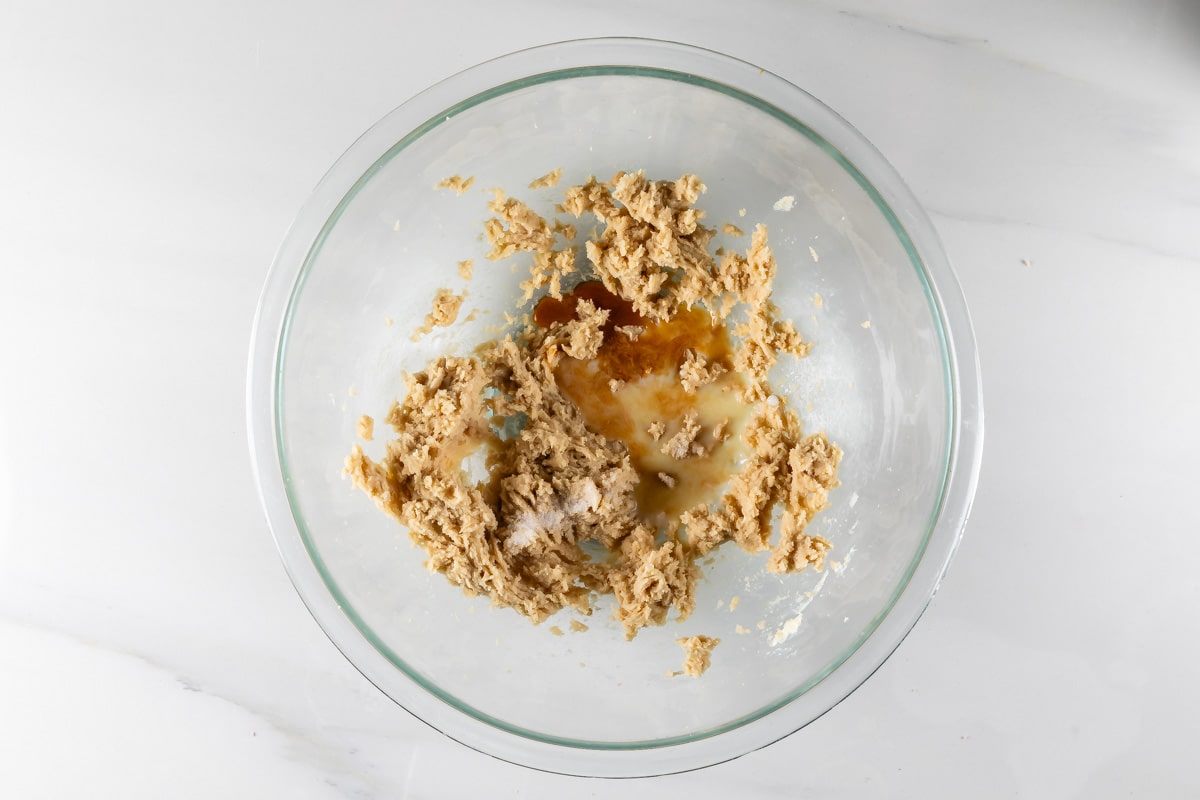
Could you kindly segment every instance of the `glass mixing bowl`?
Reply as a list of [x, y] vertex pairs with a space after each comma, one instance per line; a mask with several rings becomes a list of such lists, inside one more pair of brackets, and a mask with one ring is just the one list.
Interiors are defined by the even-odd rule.
[[[819, 717], [861, 684], [898, 645], [930, 601], [961, 536], [978, 476], [982, 442], [981, 390], [973, 335], [964, 299], [929, 220], [892, 168], [851, 126], [803, 90], [750, 64], [692, 47], [650, 40], [599, 39], [568, 42], [515, 53], [461, 72], [410, 100], [366, 132], [326, 174], [290, 229], [269, 274], [256, 320], [249, 369], [248, 407], [252, 453], [264, 506], [287, 570], [312, 615], [353, 665], [392, 699], [445, 735], [502, 759], [557, 772], [603, 777], [660, 774], [711, 765], [773, 742]], [[766, 553], [748, 554], [730, 543], [717, 551], [697, 588], [697, 609], [687, 621], [644, 630], [630, 643], [603, 604], [583, 633], [552, 634], [552, 625], [567, 630], [566, 614], [538, 626], [423, 569], [424, 553], [341, 474], [360, 413], [380, 418], [403, 391], [403, 376], [444, 351], [466, 352], [502, 325], [524, 275], [486, 260], [480, 233], [489, 187], [502, 187], [550, 214], [556, 190], [525, 191], [529, 181], [557, 167], [566, 170], [561, 186], [636, 168], [657, 179], [694, 171], [709, 187], [700, 202], [710, 224], [766, 222], [779, 267], [774, 300], [814, 346], [807, 359], [782, 361], [771, 377], [801, 412], [808, 431], [823, 430], [846, 451], [830, 506], [809, 528], [834, 544], [827, 569], [782, 576], [765, 573]], [[468, 257], [476, 262], [462, 316], [474, 308], [475, 320], [411, 341], [438, 288], [464, 286], [455, 265]], [[665, 677], [683, 658], [675, 638], [700, 633], [721, 638], [710, 670], [699, 679]], [[432, 188], [453, 173], [477, 179], [464, 196]], [[368, 454], [382, 453], [383, 425]]]

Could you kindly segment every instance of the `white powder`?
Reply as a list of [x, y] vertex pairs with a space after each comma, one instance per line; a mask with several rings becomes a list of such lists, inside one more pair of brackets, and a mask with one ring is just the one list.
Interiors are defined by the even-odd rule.
[[850, 562], [855, 548], [851, 547], [840, 561], [835, 561], [831, 563], [831, 568], [840, 576], [843, 574]]
[[773, 635], [770, 643], [773, 647], [778, 645], [795, 635], [801, 625], [803, 617], [802, 613], [798, 613], [797, 615], [785, 621], [784, 623]]
[[795, 204], [795, 198], [792, 194], [781, 198], [774, 203], [773, 209], [777, 211], [789, 211], [793, 209]]
[[533, 516], [526, 515], [517, 520], [509, 529], [509, 538], [504, 540], [504, 550], [511, 552], [526, 548], [538, 537], [538, 529], [534, 528]]
[[518, 551], [528, 546], [540, 535], [561, 525], [564, 516], [560, 511], [552, 510], [539, 515], [524, 512], [509, 528], [509, 534], [504, 543], [505, 549], [511, 552]]
[[518, 551], [525, 548], [534, 541], [537, 535], [536, 520], [532, 515], [526, 514], [517, 519], [509, 528], [509, 535], [504, 544], [505, 549], [510, 551]]
[[564, 507], [567, 513], [573, 515], [588, 511], [595, 511], [599, 507], [601, 500], [601, 494], [595, 482], [590, 479], [586, 479], [572, 486], [572, 495]]
[[556, 508], [537, 514], [527, 512], [520, 515], [509, 527], [509, 534], [504, 543], [505, 549], [510, 552], [517, 552], [527, 547], [541, 535], [561, 528], [568, 517], [597, 510], [602, 501], [601, 490], [592, 479], [583, 479], [572, 485], [568, 496], [560, 498]]
[[[795, 616], [788, 619], [773, 633], [770, 643], [772, 647], [777, 646], [796, 634], [802, 622], [803, 612], [821, 591], [829, 575], [828, 570], [823, 573], [811, 592], [805, 592], [805, 598], [797, 604]], [[769, 603], [769, 607], [774, 603]]]
[[822, 589], [829, 575], [829, 571], [825, 571], [817, 583], [807, 601], [800, 606], [798, 610], [804, 610], [811, 601], [812, 597], [819, 593]]

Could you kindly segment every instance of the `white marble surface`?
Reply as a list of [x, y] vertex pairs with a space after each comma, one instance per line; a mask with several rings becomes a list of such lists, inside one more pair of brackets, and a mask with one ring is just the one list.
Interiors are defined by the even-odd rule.
[[[1199, 460], [1200, 332], [1200, 4], [1183, 2], [752, 2], [610, 3], [256, 3], [176, 4], [120, 1], [8, 4], [0, 13], [0, 213], [5, 231], [0, 284], [0, 798], [462, 797], [488, 790], [519, 797], [770, 797], [1179, 798], [1200, 796], [1194, 749], [1200, 738]], [[537, 774], [472, 752], [425, 728], [364, 681], [323, 637], [287, 581], [258, 505], [244, 440], [244, 365], [253, 306], [274, 250], [313, 183], [357, 134], [408, 96], [449, 73], [515, 48], [586, 34], [628, 34], [680, 39], [755, 61], [814, 92], [863, 131], [897, 167], [932, 213], [974, 312], [984, 372], [989, 437], [975, 513], [956, 562], [929, 612], [892, 659], [843, 705], [786, 741], [721, 767], [664, 779], [613, 783]]]

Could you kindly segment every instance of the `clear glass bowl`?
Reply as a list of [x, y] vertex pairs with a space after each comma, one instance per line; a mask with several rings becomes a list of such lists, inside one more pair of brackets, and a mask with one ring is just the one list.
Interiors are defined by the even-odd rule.
[[[660, 774], [715, 764], [775, 741], [816, 719], [860, 685], [900, 643], [935, 593], [966, 522], [980, 464], [983, 414], [974, 339], [963, 297], [931, 224], [893, 169], [849, 124], [804, 91], [749, 64], [697, 48], [650, 40], [596, 38], [521, 51], [467, 70], [414, 97], [366, 132], [326, 174], [289, 232], [268, 277], [256, 321], [249, 368], [248, 408], [253, 456], [264, 507], [289, 574], [314, 617], [349, 660], [389, 697], [447, 736], [494, 756], [545, 770], [602, 777]], [[840, 487], [811, 530], [834, 542], [833, 564], [824, 571], [778, 576], [764, 572], [765, 558], [726, 544], [706, 569], [691, 619], [644, 630], [630, 643], [605, 608], [592, 615], [588, 632], [551, 635], [551, 625], [567, 629], [565, 614], [540, 626], [463, 592], [423, 568], [424, 553], [341, 474], [360, 413], [380, 417], [403, 392], [402, 373], [447, 350], [467, 351], [503, 321], [524, 275], [486, 261], [480, 234], [488, 188], [499, 185], [548, 214], [557, 193], [524, 191], [533, 177], [564, 166], [563, 185], [640, 167], [658, 179], [695, 171], [710, 189], [700, 202], [712, 224], [765, 222], [780, 266], [774, 300], [815, 345], [809, 358], [779, 366], [772, 378], [803, 412], [807, 430], [823, 430], [845, 450]], [[437, 288], [462, 286], [455, 264], [470, 257], [477, 263], [464, 310], [477, 309], [475, 321], [411, 342]], [[676, 637], [698, 633], [721, 637], [711, 668], [700, 680], [664, 676], [682, 662]], [[473, 189], [461, 197], [431, 187], [450, 174], [477, 177]], [[773, 208], [787, 195], [795, 198], [791, 211]]]

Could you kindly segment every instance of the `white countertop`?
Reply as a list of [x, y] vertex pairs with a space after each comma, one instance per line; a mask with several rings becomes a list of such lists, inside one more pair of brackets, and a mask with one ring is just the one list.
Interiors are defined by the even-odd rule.
[[[1184, 798], [1200, 796], [1194, 749], [1200, 741], [1200, 503], [1200, 332], [1200, 4], [1183, 2], [781, 2], [661, 4], [616, 0], [603, 4], [312, 3], [166, 4], [123, 1], [23, 4], [0, 11], [0, 212], [6, 233], [0, 277], [0, 798], [425, 797], [710, 797]], [[581, 35], [648, 35], [698, 44], [758, 63], [814, 93], [860, 129], [900, 171], [934, 218], [973, 311], [983, 368], [988, 429], [983, 472], [968, 533], [941, 591], [917, 628], [874, 678], [828, 715], [780, 743], [720, 767], [662, 779], [605, 783], [537, 773], [477, 754], [428, 729], [368, 684], [322, 635], [288, 582], [259, 507], [246, 448], [243, 381], [252, 314], [272, 254], [311, 187], [353, 138], [392, 108], [440, 77], [509, 50]]]

